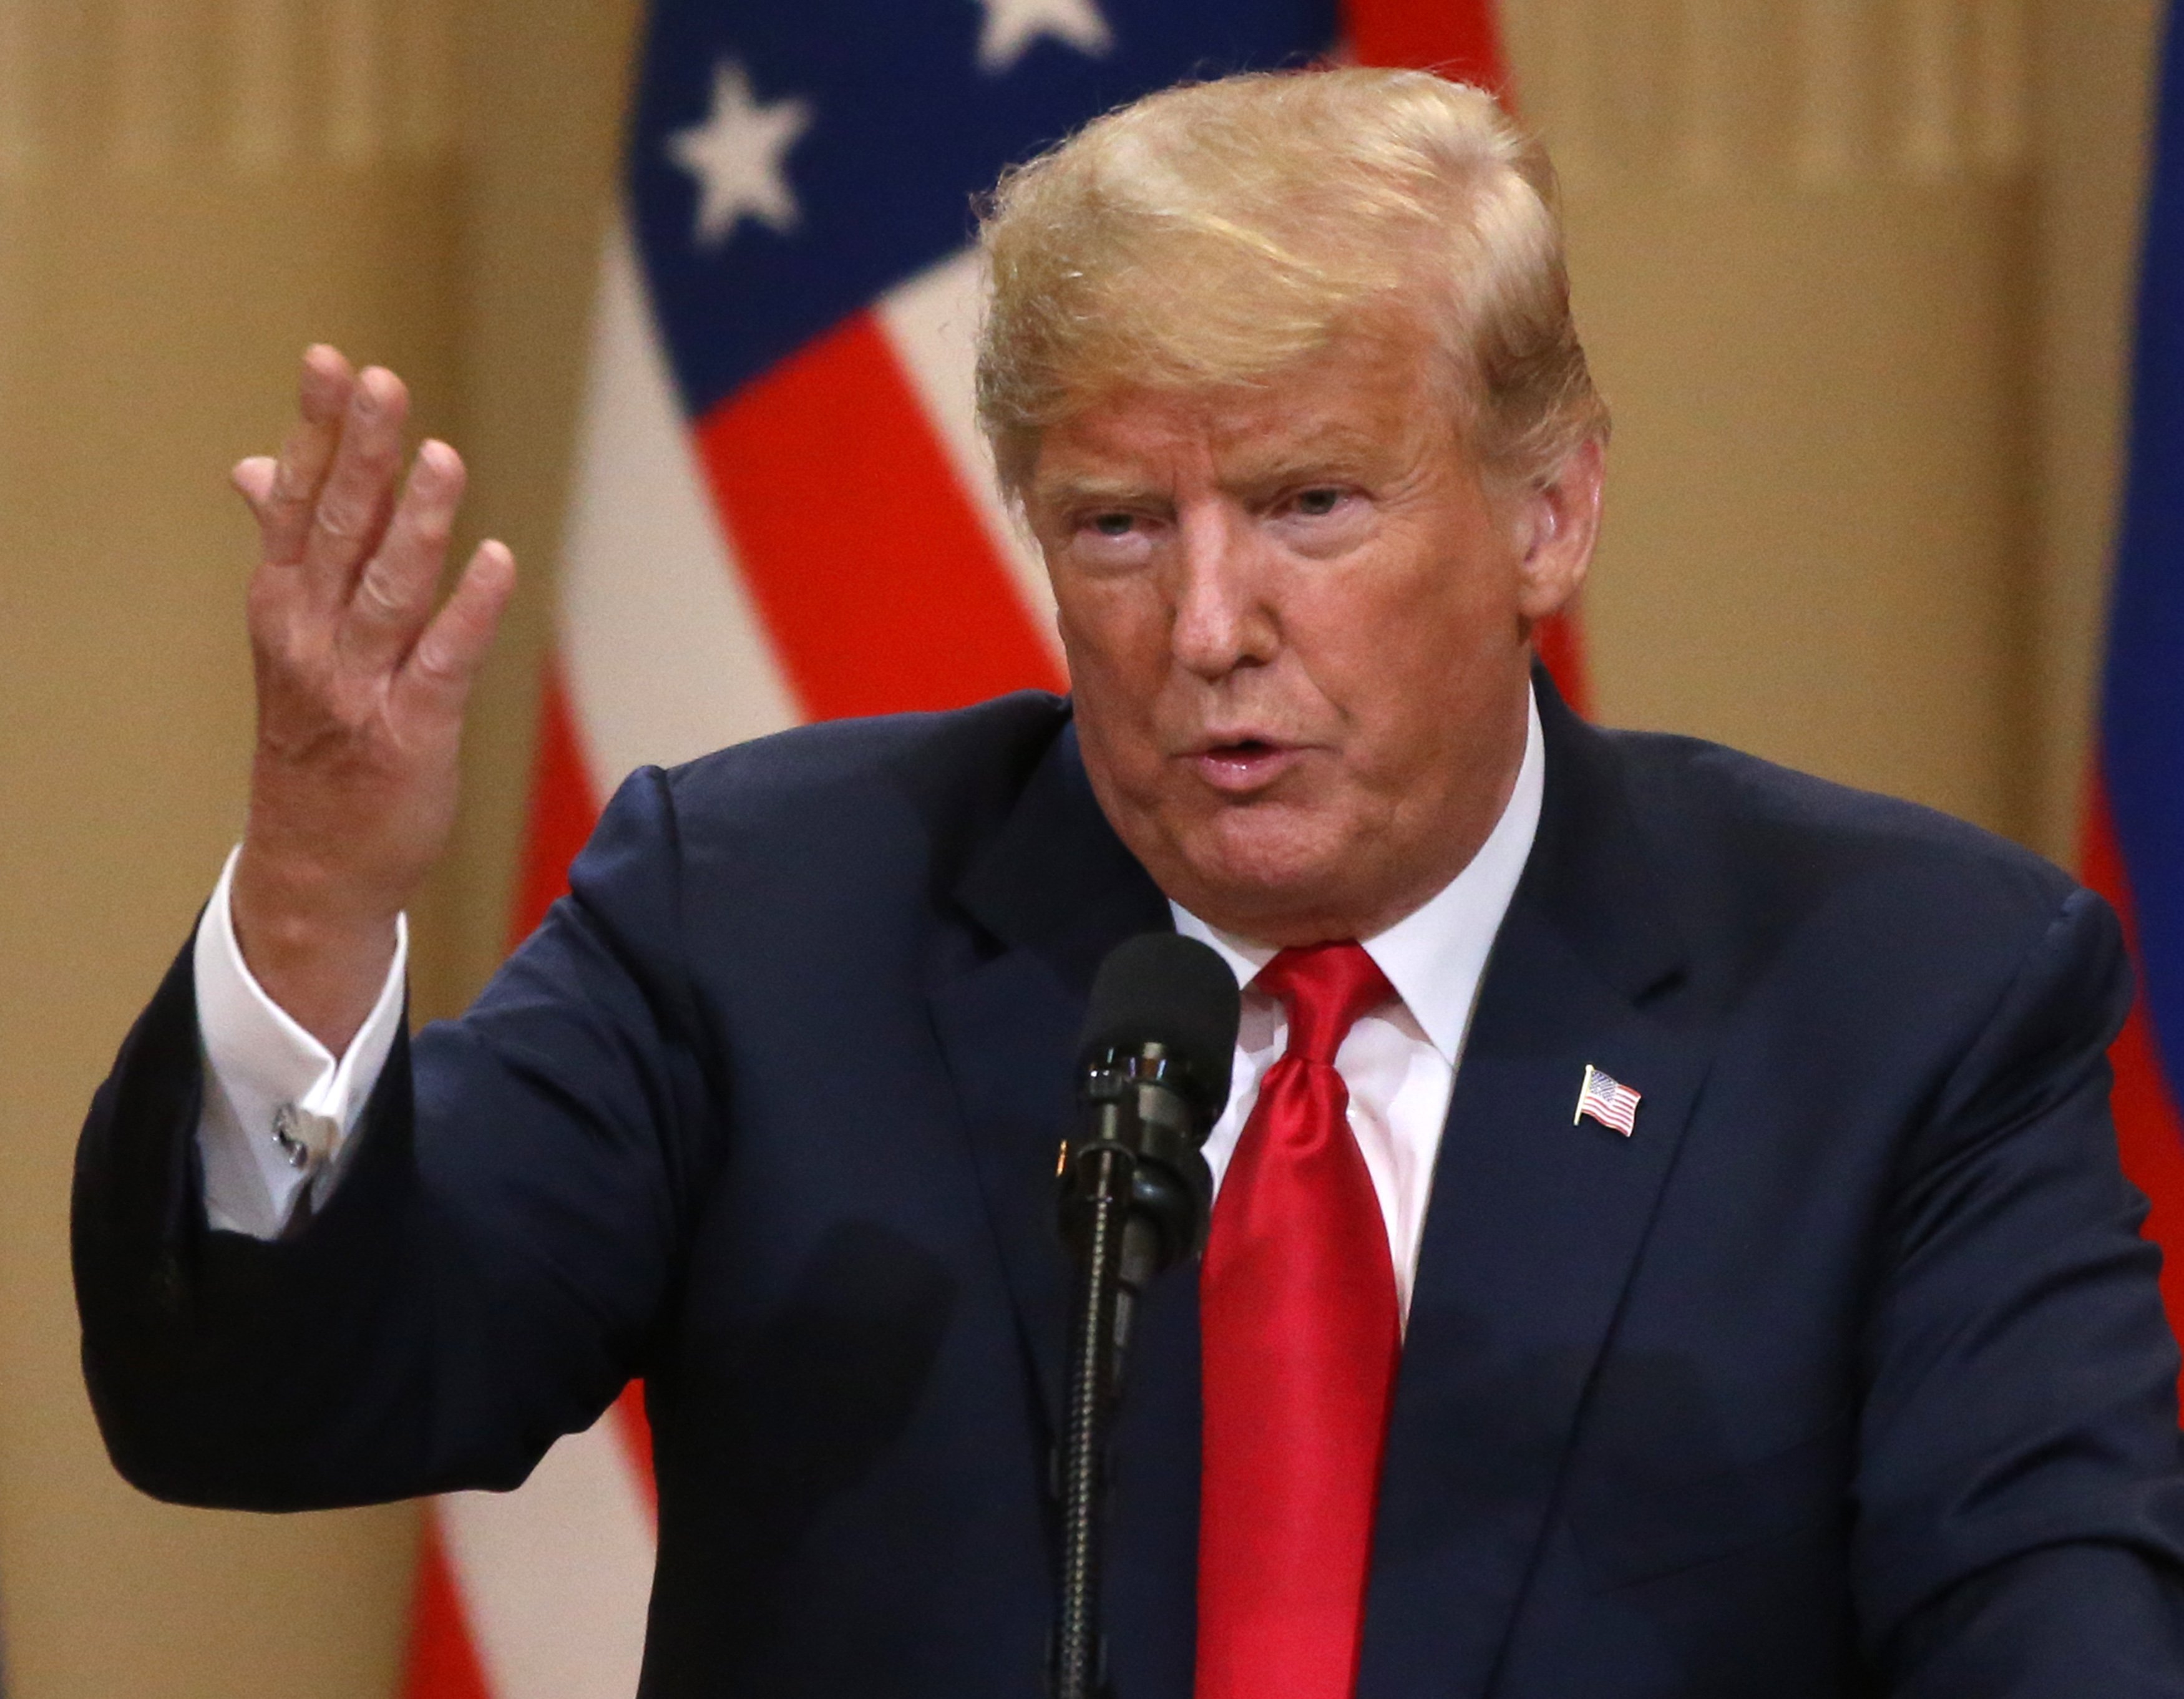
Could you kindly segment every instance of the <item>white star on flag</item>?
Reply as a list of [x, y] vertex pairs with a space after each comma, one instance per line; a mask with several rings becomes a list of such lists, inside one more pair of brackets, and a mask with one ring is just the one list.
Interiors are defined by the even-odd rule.
[[1105, 55], [1113, 45], [1112, 32], [1095, 0], [978, 0], [985, 13], [977, 54], [981, 70], [995, 75], [1011, 70], [1039, 37], [1050, 35], [1089, 56]]
[[1587, 1065], [1572, 1124], [1588, 1116], [1626, 1137], [1633, 1135], [1635, 1113], [1642, 1095], [1592, 1065]]
[[666, 141], [669, 157], [696, 178], [700, 191], [694, 237], [702, 246], [717, 246], [727, 240], [746, 215], [783, 234], [795, 227], [800, 213], [783, 170], [787, 153], [812, 122], [809, 103], [791, 97], [763, 105], [757, 101], [747, 74], [738, 63], [723, 60], [714, 72], [711, 112], [703, 124], [672, 133]]

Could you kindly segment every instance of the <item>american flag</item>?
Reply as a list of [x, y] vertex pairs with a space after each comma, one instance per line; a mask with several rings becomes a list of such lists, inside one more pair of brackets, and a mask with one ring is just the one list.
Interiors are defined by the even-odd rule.
[[1574, 1125], [1587, 1116], [1627, 1137], [1634, 1134], [1635, 1115], [1642, 1094], [1620, 1083], [1596, 1067], [1587, 1065], [1573, 1120]]
[[[677, 760], [811, 718], [958, 705], [1022, 686], [1065, 687], [1043, 572], [995, 498], [972, 412], [970, 337], [978, 307], [969, 208], [1002, 170], [1121, 101], [1181, 79], [1346, 53], [1366, 63], [1423, 64], [1499, 88], [1504, 81], [1490, 0], [657, 0], [645, 36], [620, 203], [604, 245], [560, 589], [557, 646], [543, 681], [531, 821], [515, 933], [528, 931], [554, 899], [604, 796], [635, 765]], [[428, 1512], [407, 1683], [409, 1699], [624, 1699], [636, 1689], [655, 1533], [649, 1434], [635, 1387], [592, 1430], [561, 1440], [520, 1490], [441, 1498]], [[1568, 694], [1577, 694], [1575, 633], [1559, 626], [1542, 640]]]

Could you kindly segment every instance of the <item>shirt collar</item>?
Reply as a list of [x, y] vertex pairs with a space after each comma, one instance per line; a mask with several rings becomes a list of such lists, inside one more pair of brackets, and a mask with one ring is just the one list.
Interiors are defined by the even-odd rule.
[[[1529, 694], [1526, 747], [1511, 795], [1489, 837], [1459, 874], [1418, 909], [1363, 943], [1428, 1039], [1452, 1067], [1458, 1060], [1488, 955], [1516, 888], [1535, 837], [1544, 792], [1544, 744], [1536, 699]], [[1278, 949], [1216, 928], [1170, 900], [1177, 932], [1210, 944], [1228, 963], [1245, 988]]]

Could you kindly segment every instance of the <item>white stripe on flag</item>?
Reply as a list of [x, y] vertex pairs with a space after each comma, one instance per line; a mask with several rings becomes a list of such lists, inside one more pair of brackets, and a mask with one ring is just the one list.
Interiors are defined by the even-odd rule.
[[875, 316], [908, 378], [953, 467], [1032, 617], [1034, 627], [1060, 660], [1061, 649], [1054, 623], [1055, 604], [1040, 555], [1000, 500], [986, 446], [976, 421], [974, 385], [975, 337], [981, 306], [981, 265], [976, 249], [966, 249], [890, 290], [875, 303]]
[[655, 1529], [645, 1489], [614, 1425], [621, 1418], [612, 1408], [591, 1429], [558, 1441], [521, 1487], [510, 1493], [464, 1492], [443, 1496], [433, 1504], [470, 1632], [494, 1699], [627, 1699], [637, 1691], [654, 1559]]
[[793, 725], [800, 718], [736, 567], [702, 474], [655, 326], [626, 224], [617, 216], [604, 244], [560, 587], [560, 643], [571, 699], [570, 705], [597, 796], [603, 799], [632, 767], [648, 762], [671, 763]]

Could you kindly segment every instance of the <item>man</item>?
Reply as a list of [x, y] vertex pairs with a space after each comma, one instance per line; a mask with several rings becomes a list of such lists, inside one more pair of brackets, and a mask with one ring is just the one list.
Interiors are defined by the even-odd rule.
[[460, 1022], [403, 1035], [400, 911], [445, 838], [462, 699], [511, 581], [492, 543], [432, 610], [460, 465], [427, 443], [397, 500], [400, 387], [316, 350], [283, 455], [237, 469], [265, 533], [251, 602], [261, 723], [247, 835], [186, 953], [131, 1036], [85, 1131], [75, 1209], [87, 1377], [118, 1466], [153, 1493], [274, 1509], [511, 1483], [641, 1374], [655, 1438], [660, 1533], [645, 1692], [1028, 1695], [1041, 1680], [1066, 1267], [1052, 1229], [1052, 1166], [1090, 973], [1120, 939], [1170, 924], [1212, 942], [1247, 981], [1236, 1093], [1207, 1150], [1221, 1180], [1204, 1267], [1164, 1278], [1142, 1316], [1118, 1443], [1106, 1610], [1117, 1696], [2129, 1696], [2184, 1694], [2184, 1510], [2170, 1344], [2106, 1117], [2103, 1049], [2126, 1000], [2113, 918], [2052, 867], [1965, 827], [1685, 740], [1591, 731], [1529, 666], [1530, 632], [1580, 584], [1597, 528], [1605, 423], [1570, 319], [1547, 165], [1483, 95], [1416, 74], [1349, 70], [1212, 82], [1127, 108], [1003, 181], [983, 233], [994, 276], [979, 398], [1003, 485], [1022, 506], [1051, 571], [1074, 694], [793, 733], [625, 784], [553, 914]]

